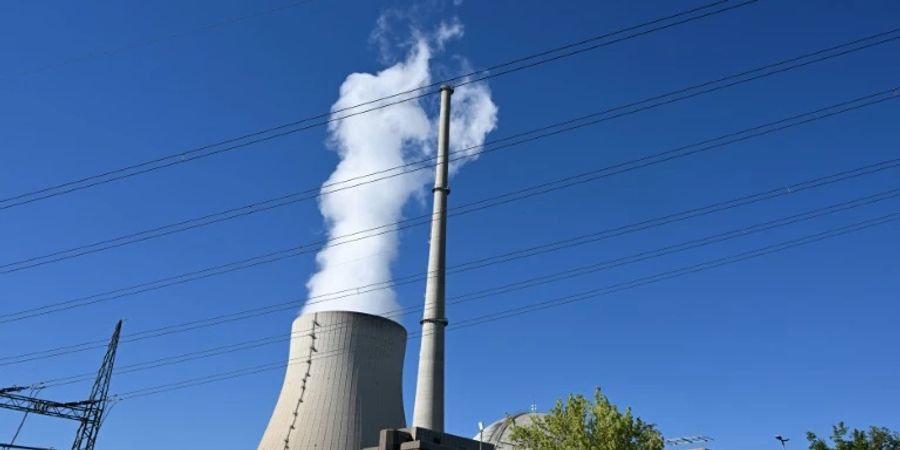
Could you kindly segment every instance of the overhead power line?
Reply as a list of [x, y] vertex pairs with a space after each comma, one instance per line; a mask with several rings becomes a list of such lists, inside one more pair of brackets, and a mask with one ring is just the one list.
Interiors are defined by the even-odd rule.
[[[293, 193], [260, 203], [255, 203], [232, 209], [147, 230], [51, 253], [45, 255], [29, 258], [0, 265], [0, 274], [6, 274], [65, 260], [160, 237], [259, 212], [316, 197], [322, 194], [313, 194], [298, 198]], [[532, 135], [516, 141], [508, 142], [484, 151], [485, 153], [574, 130], [606, 120], [611, 117], [595, 118], [594, 114], [587, 116], [591, 120], [587, 122], [577, 119], [562, 122], [565, 127], [559, 129], [558, 124], [541, 128], [540, 130], [554, 129], [545, 133], [534, 135], [529, 132], [519, 134]], [[871, 95], [874, 97], [888, 95], [896, 92], [897, 87]], [[304, 246], [321, 245], [328, 241], [320, 240]], [[361, 185], [371, 183], [378, 180], [363, 181]], [[358, 232], [353, 235], [371, 231], [371, 229]], [[612, 117], [616, 117], [633, 112], [626, 112]], [[360, 184], [342, 188], [346, 189]], [[453, 160], [464, 158], [459, 156]], [[865, 99], [860, 98], [850, 102]], [[393, 177], [399, 174], [385, 176]], [[893, 38], [900, 38], [900, 34]], [[414, 218], [409, 221], [419, 220]], [[334, 191], [327, 191], [326, 194]]]
[[467, 327], [563, 305], [586, 300], [610, 293], [645, 285], [711, 269], [783, 251], [789, 249], [810, 244], [900, 220], [900, 212], [892, 213], [841, 227], [768, 246], [730, 256], [672, 270], [625, 283], [619, 283], [613, 287], [604, 288], [588, 291], [563, 298], [559, 298], [508, 310], [482, 318], [460, 322], [456, 328]]
[[[474, 151], [482, 155], [590, 126], [720, 90], [831, 59], [900, 39], [900, 28], [887, 32], [879, 33], [781, 61], [701, 83], [615, 107], [544, 126], [485, 143], [453, 151], [454, 160], [465, 159]], [[16, 261], [0, 264], [0, 274], [9, 273], [96, 253], [182, 232], [286, 206], [431, 168], [435, 159], [431, 157], [390, 168], [308, 189], [177, 222]]]
[[140, 48], [151, 46], [162, 42], [235, 24], [244, 22], [253, 19], [289, 10], [310, 2], [313, 0], [302, 0], [260, 10], [244, 15], [203, 25], [186, 30], [157, 36], [116, 47], [88, 52], [56, 62], [6, 75], [0, 77], [0, 79], [9, 79], [31, 75], [94, 59], [117, 54]]
[[0, 199], [0, 210], [7, 209], [158, 170], [275, 139], [395, 105], [419, 99], [437, 93], [436, 85], [451, 83], [459, 86], [498, 77], [563, 59], [628, 40], [756, 3], [759, 0], [744, 0], [736, 3], [729, 0], [719, 0], [710, 3], [646, 22], [589, 38], [464, 74], [410, 90], [375, 99], [355, 105], [315, 115], [169, 155], [5, 198]]
[[[652, 250], [581, 266], [565, 270], [478, 290], [450, 298], [449, 304], [460, 304], [545, 285], [620, 267], [740, 238], [870, 205], [900, 197], [900, 188], [894, 188], [886, 191], [775, 219], [700, 238], [689, 240]], [[243, 351], [286, 341], [292, 338], [306, 336], [305, 331], [274, 335], [183, 354], [122, 366], [116, 371], [117, 375], [142, 371]], [[54, 387], [92, 380], [94, 374], [89, 372], [82, 374], [42, 381], [41, 386]], [[386, 312], [385, 317], [395, 320], [403, 316], [422, 311], [422, 306], [417, 305]], [[345, 298], [356, 294], [346, 293]]]
[[[721, 267], [726, 266], [853, 233], [900, 220], [900, 211], [885, 215], [817, 233], [721, 258], [710, 260], [697, 264], [685, 266], [624, 282], [560, 297], [553, 298], [530, 304], [472, 318], [448, 326], [448, 330], [455, 330], [477, 326], [547, 309], [590, 300], [616, 293]], [[123, 401], [150, 395], [154, 395], [246, 376], [267, 371], [282, 369], [295, 362], [276, 362], [248, 367], [226, 372], [221, 372], [201, 377], [138, 389], [118, 394]], [[335, 350], [319, 357], [335, 357], [347, 351]], [[410, 340], [420, 336], [411, 334]]]
[[[897, 98], [890, 89], [833, 105], [691, 144], [617, 164], [546, 182], [450, 208], [450, 215], [462, 215], [494, 207], [594, 181], [633, 170], [723, 147], [727, 145], [847, 112], [884, 101]], [[143, 292], [271, 262], [318, 250], [327, 242], [323, 240], [243, 260], [121, 289], [65, 301], [17, 312], [0, 315], [0, 323], [20, 320], [69, 309], [85, 304], [93, 304]], [[420, 216], [332, 238], [330, 245], [342, 245], [416, 226], [430, 223], [432, 214], [425, 214]]]
[[[653, 164], [721, 146], [728, 141], [723, 141], [721, 137], [657, 154], [609, 167], [618, 171], [604, 174], [590, 174], [597, 178], [634, 169], [639, 166], [630, 164], [641, 161], [644, 165]], [[809, 113], [801, 114], [788, 119], [804, 119], [798, 122], [786, 123], [791, 121], [787, 119], [752, 128], [757, 135], [766, 134], [775, 130], [782, 129], [855, 109], [865, 105], [855, 100], [839, 104], [842, 109], [834, 109], [834, 106], [816, 110], [817, 115], [810, 117]], [[129, 340], [142, 340], [180, 332], [191, 327], [203, 327], [210, 326], [220, 323], [227, 323], [235, 318], [226, 316], [218, 318], [201, 320], [157, 329], [154, 334], [130, 337]], [[91, 347], [92, 343], [85, 343], [68, 346], [55, 354], [51, 352], [37, 352], [41, 355], [30, 356], [31, 360], [79, 351], [83, 351]], [[585, 182], [583, 174], [561, 180], [567, 184], [552, 186], [548, 189], [556, 189]], [[745, 134], [744, 131], [724, 136], [733, 138], [731, 142], [748, 139], [751, 135]], [[861, 98], [873, 102], [880, 102], [893, 97], [866, 96]], [[248, 316], [243, 314], [242, 318], [246, 318], [263, 315], [270, 313], [271, 311], [258, 311]], [[532, 187], [523, 192], [524, 196], [519, 198], [529, 197], [536, 194]], [[510, 202], [509, 198], [495, 199], [502, 203]], [[476, 202], [481, 204], [479, 208], [487, 207], [490, 203]], [[682, 150], [689, 151], [689, 153], [671, 154]], [[547, 190], [546, 184], [537, 186]], [[773, 129], [770, 125], [780, 125]], [[703, 147], [707, 143], [717, 143]]]
[[[450, 266], [447, 273], [454, 274], [596, 242], [698, 217], [793, 194], [847, 180], [869, 175], [900, 166], [900, 158], [881, 162], [747, 195], [637, 222], [500, 254]], [[140, 341], [252, 318], [296, 308], [302, 304], [314, 304], [400, 285], [404, 285], [424, 279], [429, 274], [422, 272], [382, 282], [358, 286], [326, 294], [262, 306], [227, 314], [146, 330], [129, 335], [123, 342]], [[97, 340], [16, 355], [0, 357], [0, 366], [21, 363], [85, 351], [102, 346], [105, 341]], [[54, 311], [45, 311], [41, 314], [47, 314]]]

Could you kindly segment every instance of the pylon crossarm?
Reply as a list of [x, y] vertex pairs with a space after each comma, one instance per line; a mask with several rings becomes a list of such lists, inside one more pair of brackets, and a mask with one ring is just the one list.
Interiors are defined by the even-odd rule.
[[48, 447], [42, 447], [24, 446], [12, 444], [0, 443], [0, 449], [5, 449], [28, 450], [57, 450], [52, 447], [46, 448]]
[[0, 408], [23, 412], [79, 421], [83, 420], [89, 409], [90, 405], [80, 405], [81, 402], [71, 403], [64, 403], [47, 400], [11, 393], [0, 393]]
[[[0, 394], [12, 393], [19, 392], [29, 389], [29, 386], [11, 386], [4, 388], [0, 388]], [[7, 444], [2, 444], [5, 445]]]

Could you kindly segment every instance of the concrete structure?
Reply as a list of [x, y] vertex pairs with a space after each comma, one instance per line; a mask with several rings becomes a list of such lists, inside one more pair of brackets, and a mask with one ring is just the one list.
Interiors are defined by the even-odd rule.
[[383, 430], [380, 435], [378, 446], [369, 448], [364, 450], [494, 450], [494, 445], [480, 442], [462, 437], [420, 428], [411, 429], [391, 429]]
[[445, 266], [447, 203], [449, 192], [448, 180], [449, 152], [450, 101], [453, 90], [451, 86], [441, 86], [441, 105], [439, 121], [435, 184], [433, 190], [433, 210], [428, 268], [428, 277], [426, 282], [425, 303], [422, 322], [422, 333], [413, 420], [413, 427], [424, 428], [440, 432], [444, 430], [444, 415], [445, 329], [447, 322], [445, 315]]
[[473, 438], [491, 444], [498, 450], [514, 450], [518, 448], [511, 443], [511, 435], [513, 424], [520, 426], [530, 425], [535, 418], [544, 416], [544, 414], [533, 412], [522, 412], [494, 422]]
[[359, 450], [364, 447], [377, 445], [380, 429], [405, 427], [405, 416], [402, 398], [402, 370], [407, 334], [405, 329], [396, 322], [377, 316], [355, 312], [338, 311], [310, 314], [298, 317], [293, 323], [289, 365], [286, 371], [284, 383], [271, 418], [259, 445], [258, 450]]

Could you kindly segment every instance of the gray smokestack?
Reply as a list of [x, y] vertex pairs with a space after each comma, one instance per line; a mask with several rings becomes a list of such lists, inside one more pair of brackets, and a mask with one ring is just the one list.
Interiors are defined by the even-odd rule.
[[377, 445], [380, 429], [405, 427], [405, 417], [402, 399], [402, 370], [407, 334], [401, 325], [381, 317], [362, 313], [341, 311], [309, 314], [298, 317], [293, 323], [289, 362], [282, 389], [269, 423], [259, 445], [258, 450], [358, 450], [364, 447]]
[[445, 260], [446, 238], [446, 208], [449, 191], [448, 182], [448, 146], [450, 122], [450, 103], [453, 87], [443, 86], [441, 90], [441, 107], [439, 121], [435, 184], [433, 190], [433, 210], [428, 269], [425, 297], [425, 305], [422, 323], [422, 333], [413, 422], [413, 426], [443, 432], [444, 426], [444, 397], [445, 347], [444, 334], [447, 323], [445, 316]]

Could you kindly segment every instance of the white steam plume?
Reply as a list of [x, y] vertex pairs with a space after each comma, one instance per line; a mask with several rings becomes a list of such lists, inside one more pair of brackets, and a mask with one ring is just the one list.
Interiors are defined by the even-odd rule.
[[[422, 193], [433, 176], [433, 171], [424, 170], [324, 195], [320, 200], [320, 208], [328, 228], [329, 244], [317, 254], [318, 271], [308, 280], [307, 287], [312, 301], [303, 308], [302, 314], [328, 310], [348, 310], [382, 315], [399, 307], [392, 289], [377, 290], [350, 296], [328, 295], [356, 287], [385, 282], [391, 280], [391, 265], [397, 255], [399, 242], [397, 233], [388, 233], [342, 244], [339, 237], [392, 223], [401, 219], [402, 209], [409, 199]], [[330, 147], [337, 152], [341, 160], [325, 185], [417, 161], [433, 155], [437, 118], [428, 116], [420, 102], [416, 100], [391, 106], [332, 123], [329, 129]], [[440, 26], [432, 36], [418, 35], [404, 60], [376, 74], [356, 73], [349, 75], [340, 88], [340, 97], [332, 107], [333, 111], [431, 83], [430, 67], [433, 50], [441, 50], [447, 40], [462, 36], [462, 25], [456, 21]], [[460, 86], [454, 94], [451, 121], [451, 151], [482, 145], [487, 134], [496, 127], [497, 108], [485, 83]], [[478, 148], [465, 151], [469, 157], [455, 162], [450, 168], [455, 172], [464, 162], [477, 158]]]

